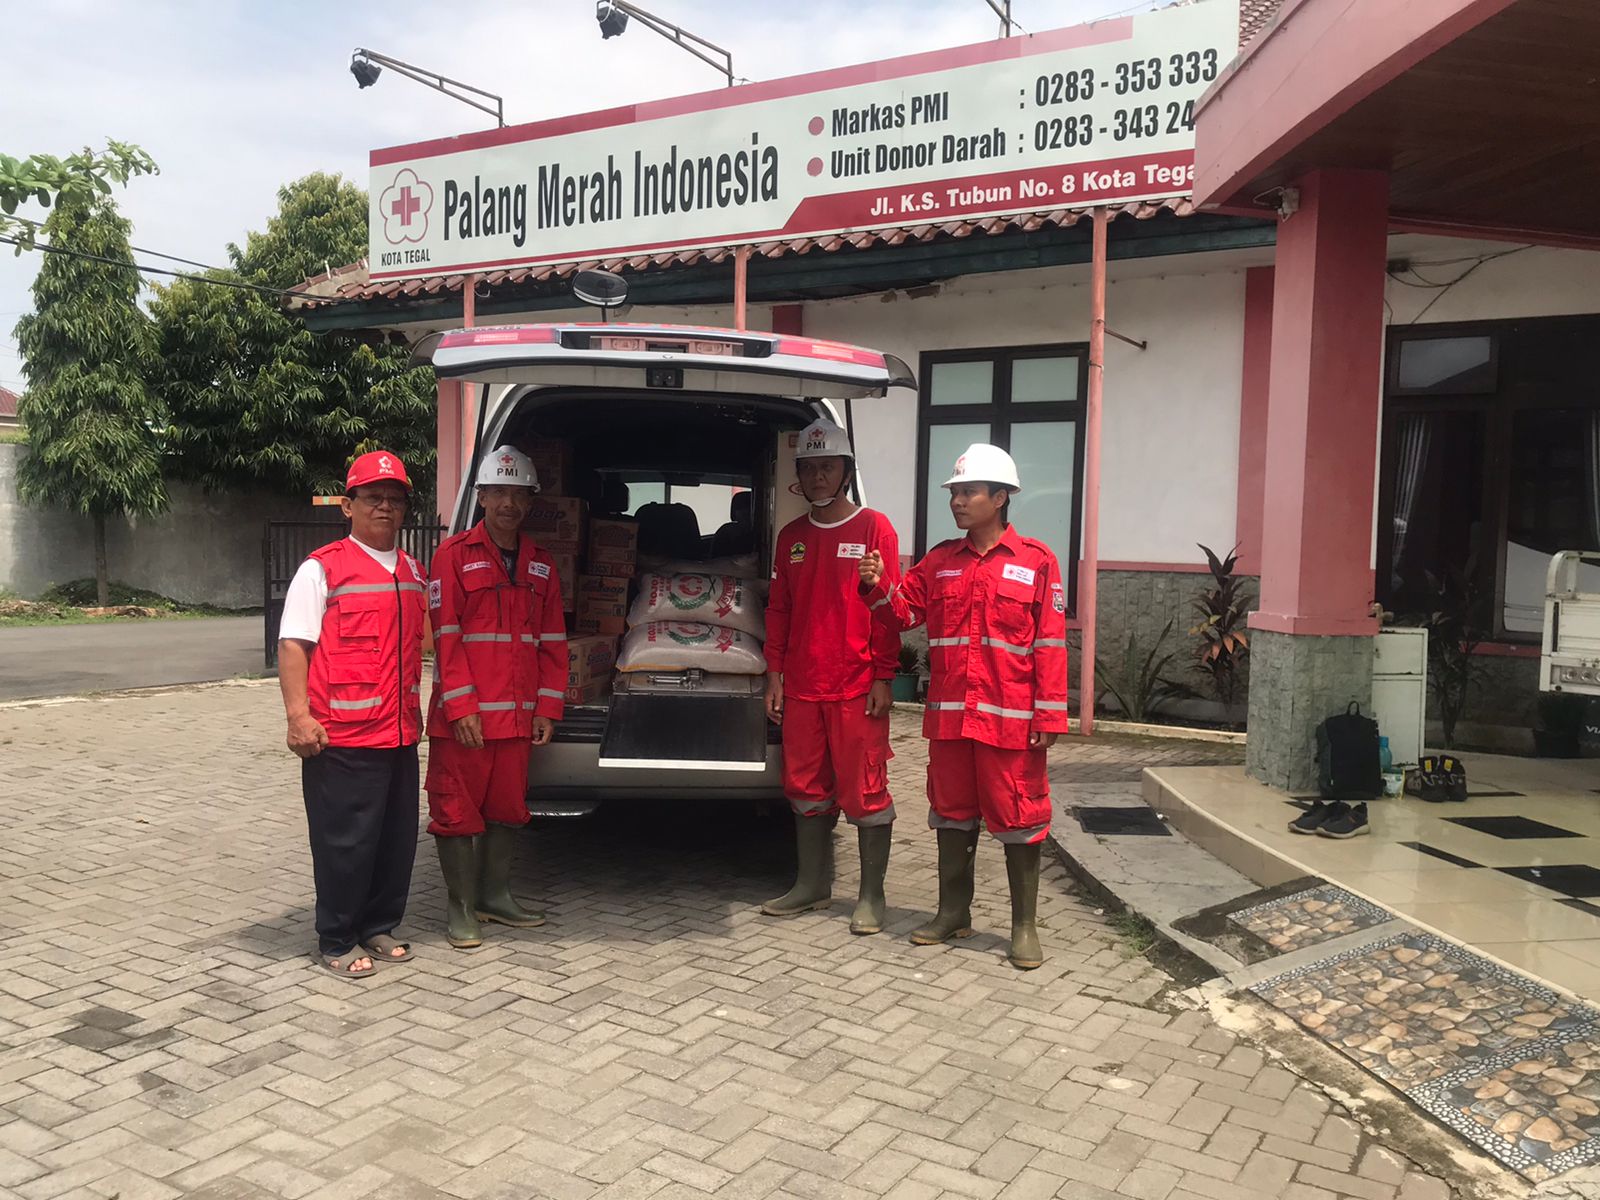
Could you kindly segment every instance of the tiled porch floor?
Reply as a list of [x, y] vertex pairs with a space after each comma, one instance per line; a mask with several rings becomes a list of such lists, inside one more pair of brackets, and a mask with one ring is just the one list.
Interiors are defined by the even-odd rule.
[[[1600, 763], [1466, 755], [1470, 796], [1466, 803], [1434, 805], [1410, 797], [1371, 804], [1371, 834], [1345, 842], [1293, 834], [1286, 827], [1298, 812], [1291, 797], [1249, 780], [1241, 767], [1156, 768], [1145, 773], [1145, 799], [1206, 850], [1264, 886], [1276, 886], [1306, 875], [1316, 875], [1423, 927], [1582, 998], [1600, 999], [1600, 784]], [[1527, 818], [1551, 829], [1525, 828], [1521, 822], [1461, 825], [1460, 818]]]

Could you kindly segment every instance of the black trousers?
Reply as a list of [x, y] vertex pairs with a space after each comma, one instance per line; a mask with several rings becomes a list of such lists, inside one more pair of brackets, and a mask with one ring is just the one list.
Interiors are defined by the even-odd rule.
[[407, 903], [419, 825], [419, 773], [417, 745], [389, 749], [330, 747], [302, 761], [302, 781], [316, 889], [315, 922], [321, 954], [341, 955], [377, 934], [391, 932], [400, 922]]

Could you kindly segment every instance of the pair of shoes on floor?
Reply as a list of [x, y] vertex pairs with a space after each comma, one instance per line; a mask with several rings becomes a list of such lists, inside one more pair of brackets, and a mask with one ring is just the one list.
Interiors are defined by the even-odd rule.
[[1318, 800], [1307, 811], [1288, 825], [1290, 832], [1336, 839], [1347, 839], [1370, 833], [1367, 803], [1351, 805], [1341, 801], [1328, 802]]

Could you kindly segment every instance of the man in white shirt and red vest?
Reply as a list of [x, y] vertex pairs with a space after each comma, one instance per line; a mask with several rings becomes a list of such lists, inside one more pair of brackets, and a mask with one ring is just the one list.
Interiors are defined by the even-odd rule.
[[413, 488], [401, 460], [385, 450], [357, 456], [348, 471], [342, 509], [351, 526], [351, 535], [314, 552], [296, 572], [286, 595], [279, 640], [280, 685], [287, 717], [287, 746], [300, 757], [316, 892], [315, 918], [321, 964], [344, 979], [370, 977], [376, 963], [409, 960], [412, 951], [392, 934], [405, 912], [417, 837], [421, 666], [426, 620], [426, 578], [419, 562], [396, 546]]
[[844, 429], [821, 419], [802, 431], [796, 451], [796, 475], [812, 510], [780, 531], [766, 616], [768, 679], [766, 701], [769, 718], [782, 726], [785, 791], [796, 817], [797, 880], [788, 893], [763, 905], [766, 915], [789, 917], [827, 905], [831, 898], [830, 835], [841, 811], [857, 831], [861, 883], [850, 932], [863, 935], [881, 932], [885, 919], [884, 880], [890, 852], [894, 811], [887, 778], [892, 677], [898, 669], [899, 633], [876, 623], [857, 598], [859, 564], [868, 553], [879, 555], [892, 583], [898, 576], [898, 541], [892, 524], [883, 514], [855, 505], [845, 493], [855, 472], [854, 453]]
[[510, 892], [509, 877], [519, 830], [528, 822], [527, 781], [532, 747], [548, 744], [563, 713], [568, 661], [563, 599], [555, 559], [521, 531], [539, 487], [534, 466], [522, 452], [505, 445], [484, 458], [477, 477], [477, 499], [485, 517], [471, 529], [444, 541], [432, 559], [428, 598], [435, 639], [436, 672], [427, 725], [431, 754], [426, 782], [431, 820], [447, 891], [447, 941], [461, 950], [481, 945], [481, 921], [528, 928], [544, 924], [544, 916], [524, 909]]
[[1021, 970], [1043, 965], [1035, 918], [1041, 854], [1052, 814], [1045, 753], [1068, 728], [1066, 598], [1057, 558], [1044, 543], [1019, 535], [1008, 519], [1010, 498], [1022, 489], [1014, 460], [999, 447], [977, 443], [960, 458], [949, 481], [951, 514], [966, 536], [937, 545], [895, 586], [879, 557], [868, 553], [860, 564], [860, 594], [879, 622], [897, 630], [928, 625], [931, 677], [923, 731], [929, 742], [929, 824], [938, 832], [939, 908], [933, 920], [911, 934], [915, 944], [933, 944], [972, 934], [970, 915], [979, 819], [1004, 846], [1012, 901], [1011, 963]]

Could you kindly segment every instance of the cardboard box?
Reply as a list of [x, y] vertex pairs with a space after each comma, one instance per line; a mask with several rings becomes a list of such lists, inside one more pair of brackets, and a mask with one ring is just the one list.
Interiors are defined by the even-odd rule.
[[575, 484], [572, 449], [568, 444], [554, 439], [530, 438], [518, 444], [518, 448], [533, 462], [542, 494], [565, 496]]
[[584, 500], [540, 493], [534, 498], [532, 506], [523, 526], [523, 531], [529, 534], [537, 544], [553, 555], [582, 556], [587, 520], [587, 504]]
[[609, 696], [612, 686], [611, 675], [579, 685], [568, 687], [565, 692], [565, 702], [569, 705], [586, 705], [595, 704]]
[[572, 554], [553, 554], [560, 582], [563, 612], [574, 612], [577, 593], [578, 567], [577, 556]]
[[586, 573], [590, 575], [630, 579], [635, 573], [637, 565], [638, 521], [631, 518], [597, 517], [589, 521], [586, 564]]
[[602, 636], [580, 636], [568, 640], [568, 674], [567, 685], [568, 689], [580, 687], [601, 679], [609, 679], [616, 663], [618, 644], [616, 637]]
[[577, 628], [580, 632], [590, 634], [620, 635], [627, 630], [627, 598], [628, 582], [626, 578], [585, 574], [579, 578], [577, 588]]

